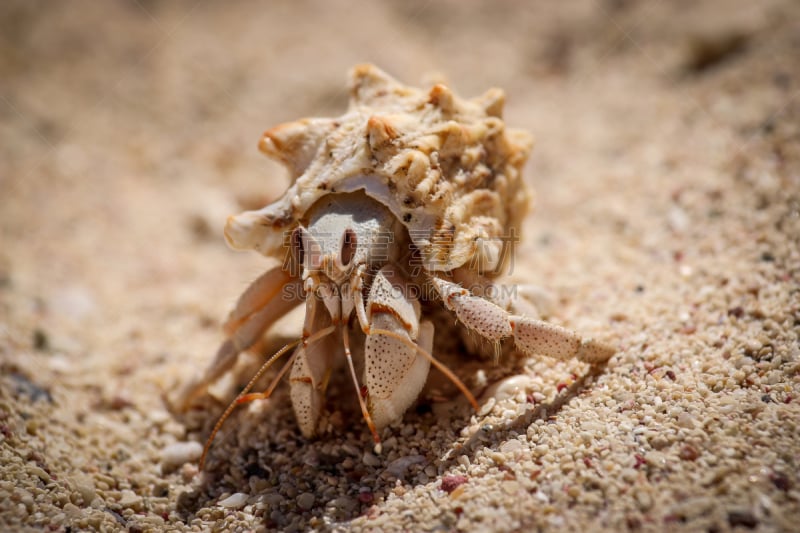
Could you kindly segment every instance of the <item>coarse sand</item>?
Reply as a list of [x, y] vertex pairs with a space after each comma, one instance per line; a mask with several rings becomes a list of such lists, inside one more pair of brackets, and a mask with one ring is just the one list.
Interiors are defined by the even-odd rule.
[[[798, 530], [800, 508], [800, 4], [787, 0], [505, 2], [424, 1], [388, 2], [10, 1], [0, 7], [0, 530], [116, 531], [406, 530], [445, 531]], [[267, 204], [287, 187], [286, 171], [254, 149], [263, 129], [304, 116], [336, 116], [347, 107], [346, 71], [361, 62], [371, 62], [414, 86], [446, 79], [460, 95], [474, 96], [495, 85], [507, 91], [506, 123], [532, 131], [537, 141], [525, 174], [536, 196], [509, 279], [543, 286], [553, 295], [548, 319], [616, 344], [620, 350], [603, 369], [548, 359], [519, 360], [507, 354], [498, 366], [468, 354], [443, 321], [436, 349], [482, 399], [479, 413], [435, 382], [399, 422], [383, 430], [384, 453], [374, 454], [349, 383], [336, 377], [329, 393], [326, 433], [311, 442], [300, 437], [284, 385], [272, 399], [238, 408], [216, 438], [203, 473], [198, 473], [198, 455], [218, 414], [262, 359], [250, 354], [187, 414], [172, 413], [162, 399], [208, 364], [223, 336], [218, 326], [243, 288], [270, 265], [262, 256], [228, 250], [220, 232], [227, 215]], [[285, 317], [265, 342], [265, 350], [299, 335], [301, 314]]]

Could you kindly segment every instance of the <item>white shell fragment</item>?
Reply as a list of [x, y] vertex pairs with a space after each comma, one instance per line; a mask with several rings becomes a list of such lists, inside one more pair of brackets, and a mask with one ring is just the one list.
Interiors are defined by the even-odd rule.
[[528, 375], [520, 374], [505, 378], [489, 387], [481, 398], [488, 403], [489, 399], [493, 399], [497, 402], [503, 401], [516, 395], [519, 391], [523, 391], [527, 392], [533, 389], [534, 384], [532, 379]]
[[447, 271], [469, 264], [468, 268], [491, 276], [499, 274], [510, 250], [504, 248], [509, 228], [518, 228], [530, 200], [520, 172], [533, 144], [529, 133], [506, 128], [501, 117], [505, 94], [499, 89], [491, 89], [480, 97], [465, 101], [441, 83], [426, 91], [403, 85], [372, 65], [360, 65], [351, 72], [349, 109], [339, 118], [309, 118], [280, 125], [265, 132], [259, 146], [262, 151], [287, 167], [294, 182], [280, 199], [262, 209], [230, 217], [224, 231], [229, 244], [236, 249], [255, 249], [266, 255], [279, 255], [287, 230], [291, 230], [315, 202], [328, 193], [363, 190], [384, 205], [408, 228], [412, 241], [420, 249], [422, 265], [429, 271]]
[[188, 442], [178, 442], [168, 445], [161, 452], [161, 460], [162, 470], [166, 471], [170, 471], [186, 463], [197, 461], [200, 457], [204, 448], [199, 442], [190, 441]]
[[224, 499], [219, 501], [218, 504], [222, 507], [234, 509], [239, 509], [245, 506], [248, 499], [248, 495], [244, 493], [235, 493]]

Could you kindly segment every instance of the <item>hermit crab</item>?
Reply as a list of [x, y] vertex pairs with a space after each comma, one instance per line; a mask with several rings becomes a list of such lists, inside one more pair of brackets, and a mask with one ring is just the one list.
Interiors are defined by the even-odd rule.
[[[252, 249], [282, 262], [255, 280], [239, 299], [223, 328], [228, 335], [211, 366], [179, 395], [184, 407], [233, 366], [239, 354], [253, 346], [278, 319], [300, 304], [306, 305], [301, 339], [279, 351], [261, 369], [295, 348], [266, 393], [248, 394], [253, 382], [226, 411], [215, 429], [238, 402], [269, 396], [281, 378], [289, 372], [291, 402], [301, 434], [309, 438], [316, 433], [330, 376], [339, 361], [345, 361], [364, 418], [379, 448], [379, 430], [399, 418], [416, 399], [425, 384], [431, 364], [448, 375], [474, 405], [478, 405], [467, 387], [431, 354], [435, 329], [424, 313], [425, 306], [440, 305], [453, 314], [466, 330], [497, 345], [508, 337], [524, 355], [544, 355], [601, 364], [614, 354], [614, 348], [523, 313], [527, 307], [519, 296], [495, 283], [514, 251], [515, 235], [527, 210], [529, 195], [520, 172], [533, 143], [526, 132], [506, 128], [502, 119], [504, 92], [495, 88], [472, 100], [461, 99], [442, 83], [427, 91], [405, 86], [374, 66], [361, 64], [351, 72], [349, 109], [339, 118], [307, 118], [268, 129], [258, 145], [263, 152], [287, 166], [293, 182], [280, 199], [261, 209], [230, 217], [224, 230], [227, 241], [234, 249]], [[353, 354], [358, 354], [358, 373]]]

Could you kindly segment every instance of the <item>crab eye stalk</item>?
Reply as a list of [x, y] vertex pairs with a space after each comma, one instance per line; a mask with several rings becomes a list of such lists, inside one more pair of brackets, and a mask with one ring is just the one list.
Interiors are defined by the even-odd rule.
[[290, 252], [297, 265], [302, 269], [304, 261], [304, 252], [302, 231], [303, 232], [301, 227], [297, 227], [292, 232], [290, 238]]
[[341, 265], [345, 267], [349, 265], [355, 256], [357, 248], [357, 234], [352, 229], [348, 228], [343, 232], [342, 236], [340, 261]]

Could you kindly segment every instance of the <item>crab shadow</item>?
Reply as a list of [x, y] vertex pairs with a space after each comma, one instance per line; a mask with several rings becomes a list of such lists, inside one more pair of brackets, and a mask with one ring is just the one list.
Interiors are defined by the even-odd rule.
[[[372, 442], [369, 434], [353, 424], [338, 426], [320, 439], [308, 440], [302, 437], [294, 424], [286, 390], [279, 391], [269, 407], [261, 412], [239, 411], [229, 422], [239, 428], [219, 436], [211, 450], [205, 468], [194, 488], [179, 495], [174, 509], [188, 525], [196, 518], [207, 519], [238, 510], [235, 506], [224, 508], [220, 515], [220, 502], [233, 493], [244, 493], [250, 511], [270, 530], [303, 530], [316, 529], [332, 524], [344, 525], [362, 516], [372, 517], [380, 513], [380, 507], [392, 493], [400, 494], [417, 486], [435, 483], [464, 456], [474, 460], [479, 450], [498, 448], [505, 442], [527, 432], [533, 423], [554, 418], [563, 407], [588, 390], [594, 380], [604, 372], [605, 364], [589, 368], [551, 401], [533, 405], [518, 416], [501, 424], [483, 425], [465, 441], [459, 432], [469, 424], [469, 411], [463, 408], [450, 425], [439, 424], [430, 404], [421, 403], [406, 414], [401, 424], [386, 429], [382, 436], [389, 447], [382, 455], [371, 454]], [[333, 394], [345, 392], [344, 384], [332, 384]], [[357, 412], [344, 412], [345, 421], [361, 415]], [[209, 434], [208, 426], [196, 436], [200, 441]], [[427, 466], [434, 466], [435, 476], [424, 475]], [[412, 445], [398, 445], [399, 440], [412, 441]]]
[[466, 456], [471, 460], [475, 458], [477, 450], [486, 449], [497, 449], [504, 443], [521, 435], [527, 434], [529, 427], [539, 421], [546, 421], [554, 419], [563, 407], [582, 394], [587, 393], [596, 379], [605, 372], [607, 364], [601, 364], [590, 367], [581, 375], [559, 393], [552, 401], [535, 404], [516, 417], [507, 421], [501, 425], [495, 424], [486, 424], [482, 426], [462, 444], [454, 449], [452, 454], [440, 463], [442, 469], [446, 471], [456, 465], [460, 456]]

